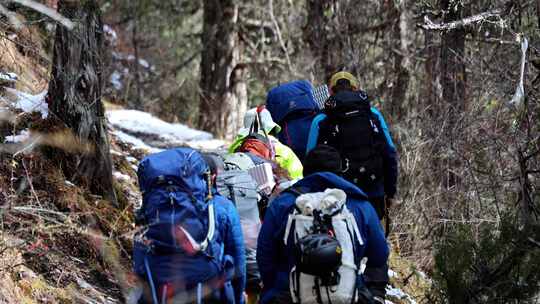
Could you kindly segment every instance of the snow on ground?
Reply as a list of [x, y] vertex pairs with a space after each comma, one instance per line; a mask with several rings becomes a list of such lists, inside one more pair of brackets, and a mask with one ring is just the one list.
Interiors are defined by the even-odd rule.
[[160, 151], [160, 148], [165, 148], [181, 146], [188, 146], [200, 149], [216, 149], [224, 144], [223, 141], [214, 139], [210, 133], [193, 129], [178, 123], [168, 123], [145, 112], [134, 110], [111, 110], [106, 113], [110, 123], [118, 130], [113, 132], [120, 140], [132, 144], [136, 148], [144, 149], [153, 152]]
[[29, 139], [30, 137], [30, 133], [28, 129], [24, 129], [26, 130], [23, 130], [17, 135], [6, 136], [5, 138], [5, 142], [8, 143], [20, 143], [25, 141]]
[[103, 30], [107, 39], [110, 41], [111, 45], [115, 46], [117, 42], [117, 38], [118, 38], [116, 31], [110, 26], [106, 24], [103, 25]]
[[162, 151], [162, 149], [155, 148], [148, 145], [138, 138], [134, 136], [128, 134], [122, 131], [118, 130], [114, 130], [113, 133], [117, 138], [119, 140], [125, 143], [130, 144], [132, 145], [134, 149], [141, 149], [146, 151], [150, 153], [154, 153]]
[[119, 72], [115, 70], [110, 76], [109, 82], [113, 85], [114, 89], [119, 91], [120, 90], [123, 88], [123, 85], [121, 80], [122, 76]]
[[[399, 288], [395, 288], [389, 285], [387, 285], [386, 289], [387, 295], [387, 297], [391, 297], [396, 298], [402, 300], [407, 300], [409, 304], [416, 304], [417, 302], [408, 294]], [[392, 303], [393, 302], [387, 301], [388, 302]]]
[[208, 150], [216, 150], [223, 146], [224, 144], [225, 143], [221, 140], [215, 139], [212, 139], [208, 140], [196, 140], [187, 142], [187, 145], [195, 149]]
[[15, 89], [9, 88], [5, 88], [6, 92], [7, 92], [13, 95], [17, 98], [13, 106], [16, 108], [21, 110], [25, 112], [40, 112], [42, 117], [47, 119], [49, 111], [48, 106], [45, 100], [45, 95], [46, 97], [47, 92], [46, 90], [36, 95], [34, 95], [22, 92]]
[[128, 181], [132, 178], [130, 176], [122, 173], [118, 171], [115, 171], [114, 170], [113, 175], [117, 180], [124, 181]]
[[8, 72], [0, 72], [0, 81], [13, 82], [14, 82], [18, 80], [18, 75], [14, 73]]

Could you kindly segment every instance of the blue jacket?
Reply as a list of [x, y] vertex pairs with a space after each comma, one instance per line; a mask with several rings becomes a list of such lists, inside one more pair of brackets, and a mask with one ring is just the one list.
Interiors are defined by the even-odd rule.
[[[263, 283], [263, 290], [260, 303], [269, 303], [276, 294], [289, 291], [289, 274], [294, 264], [292, 240], [288, 242], [288, 247], [284, 245], [283, 239], [287, 222], [288, 216], [294, 209], [296, 195], [288, 192], [284, 192], [271, 202], [267, 210], [258, 240], [257, 253], [257, 261]], [[366, 200], [366, 196], [357, 186], [332, 173], [325, 172], [312, 174], [294, 185], [310, 192], [319, 192], [329, 188], [337, 188], [343, 190], [347, 195], [346, 206], [354, 215], [362, 237], [365, 241], [364, 245], [357, 244], [359, 250], [357, 250], [358, 258], [368, 257], [367, 267], [381, 267], [386, 264], [389, 252], [382, 228], [375, 210]]]
[[[368, 189], [361, 189], [371, 198], [381, 197], [385, 195], [391, 198], [395, 196], [397, 189], [398, 165], [397, 151], [392, 139], [387, 125], [381, 113], [376, 108], [372, 107], [371, 111], [379, 121], [384, 134], [385, 135], [386, 143], [383, 154], [384, 174], [384, 182], [379, 183]], [[315, 117], [312, 123], [309, 134], [306, 151], [306, 154], [317, 145], [320, 124], [328, 117], [324, 114], [320, 114]]]

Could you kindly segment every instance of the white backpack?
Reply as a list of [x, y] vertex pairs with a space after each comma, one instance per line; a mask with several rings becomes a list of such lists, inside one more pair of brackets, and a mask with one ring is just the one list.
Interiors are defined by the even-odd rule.
[[360, 256], [355, 263], [355, 248], [353, 244], [356, 242], [360, 245], [364, 245], [354, 215], [345, 207], [346, 197], [345, 192], [339, 189], [328, 189], [323, 192], [300, 194], [296, 199], [296, 207], [294, 212], [289, 215], [284, 238], [285, 245], [287, 245], [290, 233], [294, 233], [293, 239], [295, 248], [299, 239], [311, 233], [314, 219], [313, 211], [318, 210], [323, 214], [332, 215], [331, 220], [335, 237], [338, 241], [342, 250], [341, 265], [338, 270], [338, 279], [335, 286], [321, 286], [317, 277], [299, 272], [296, 266], [291, 270], [289, 279], [291, 296], [294, 303], [330, 303], [334, 304], [345, 303], [356, 303], [356, 286], [357, 278], [360, 273]]

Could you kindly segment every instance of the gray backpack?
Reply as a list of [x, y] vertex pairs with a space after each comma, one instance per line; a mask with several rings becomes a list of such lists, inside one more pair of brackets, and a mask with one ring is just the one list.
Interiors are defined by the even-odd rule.
[[247, 290], [256, 290], [260, 283], [260, 276], [256, 261], [256, 255], [257, 239], [261, 225], [258, 203], [260, 197], [257, 190], [258, 185], [254, 178], [248, 173], [248, 169], [256, 166], [249, 156], [244, 153], [234, 153], [222, 156], [224, 170], [218, 173], [216, 183], [218, 193], [228, 198], [234, 203], [239, 214], [246, 250]]

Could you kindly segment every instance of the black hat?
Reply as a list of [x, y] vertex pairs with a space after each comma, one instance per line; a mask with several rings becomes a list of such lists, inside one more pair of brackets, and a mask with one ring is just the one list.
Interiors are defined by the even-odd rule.
[[306, 176], [318, 172], [328, 171], [337, 174], [341, 174], [342, 170], [342, 163], [340, 153], [334, 148], [330, 146], [326, 145], [318, 145], [307, 154], [303, 166], [303, 172], [304, 176]]

